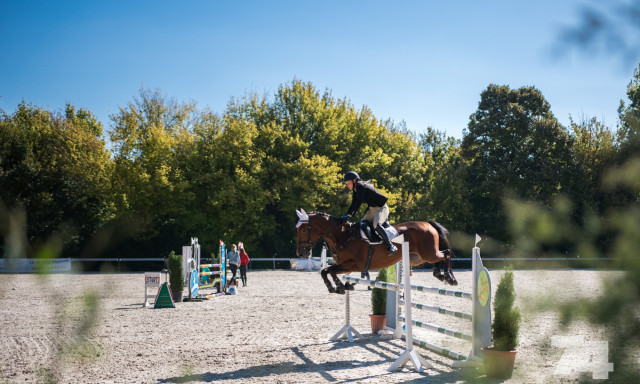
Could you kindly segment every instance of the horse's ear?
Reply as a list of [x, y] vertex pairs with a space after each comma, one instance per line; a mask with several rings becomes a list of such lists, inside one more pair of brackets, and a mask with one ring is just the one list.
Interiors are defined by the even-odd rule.
[[296, 210], [296, 212], [298, 216], [301, 221], [308, 221], [309, 219], [309, 217], [307, 213], [302, 209], [300, 211]]

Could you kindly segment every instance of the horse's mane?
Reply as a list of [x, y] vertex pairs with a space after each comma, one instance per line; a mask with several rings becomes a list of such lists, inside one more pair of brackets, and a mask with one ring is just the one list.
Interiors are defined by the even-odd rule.
[[310, 212], [309, 215], [314, 215], [327, 217], [332, 221], [339, 221], [342, 220], [338, 217], [327, 213], [321, 212]]

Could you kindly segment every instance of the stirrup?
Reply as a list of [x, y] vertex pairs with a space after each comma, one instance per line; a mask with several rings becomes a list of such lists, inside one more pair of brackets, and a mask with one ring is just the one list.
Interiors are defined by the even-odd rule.
[[388, 256], [391, 256], [399, 249], [394, 245], [392, 243], [390, 247], [388, 247]]

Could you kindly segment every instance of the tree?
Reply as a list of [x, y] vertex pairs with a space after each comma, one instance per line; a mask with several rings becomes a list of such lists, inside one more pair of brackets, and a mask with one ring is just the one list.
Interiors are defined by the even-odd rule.
[[488, 234], [502, 240], [506, 240], [504, 209], [501, 202], [506, 192], [510, 192], [519, 197], [548, 201], [564, 187], [567, 165], [570, 160], [570, 137], [552, 114], [548, 103], [535, 87], [524, 87], [513, 91], [507, 86], [490, 85], [482, 94], [478, 109], [471, 117], [468, 129], [464, 135], [461, 148], [463, 157], [469, 162], [467, 177], [475, 219], [474, 225], [479, 228], [481, 224]]
[[593, 118], [577, 123], [571, 119], [570, 126], [572, 133], [573, 144], [572, 148], [574, 172], [571, 173], [572, 186], [571, 191], [567, 191], [576, 205], [576, 212], [579, 217], [587, 210], [592, 210], [602, 215], [609, 205], [607, 194], [603, 194], [599, 184], [604, 174], [614, 163], [617, 150], [615, 140], [615, 133], [602, 123]]
[[90, 112], [82, 108], [78, 110], [69, 103], [63, 116], [23, 102], [12, 116], [5, 115], [0, 123], [0, 182], [3, 186], [0, 197], [10, 209], [22, 207], [27, 214], [27, 241], [34, 245], [44, 243], [47, 238], [53, 235], [60, 235], [67, 254], [75, 255], [101, 225], [114, 215], [111, 181], [112, 165], [102, 137], [102, 126]]
[[460, 141], [452, 137], [447, 137], [444, 133], [429, 127], [424, 134], [420, 135], [419, 145], [421, 149], [424, 163], [425, 164], [417, 202], [414, 208], [416, 213], [415, 220], [436, 220], [444, 224], [451, 230], [466, 231], [472, 233], [480, 229], [470, 226], [472, 219], [468, 198], [470, 191], [466, 183], [466, 176], [467, 164], [461, 155], [460, 146]]
[[195, 105], [188, 103], [179, 103], [172, 99], [168, 99], [158, 91], [140, 89], [138, 97], [124, 107], [120, 107], [118, 113], [111, 116], [114, 125], [110, 133], [111, 141], [114, 148], [115, 169], [114, 188], [118, 195], [118, 218], [126, 222], [133, 220], [141, 223], [140, 231], [133, 236], [136, 241], [154, 241], [159, 243], [151, 248], [170, 249], [181, 244], [188, 235], [181, 224], [188, 220], [189, 213], [185, 208], [192, 196], [185, 193], [188, 183], [178, 166], [185, 155], [180, 152], [189, 150], [193, 135], [190, 131]]
[[[295, 82], [289, 87], [281, 87], [273, 103], [261, 101], [254, 95], [247, 95], [244, 99], [232, 100], [222, 121], [222, 128], [219, 134], [213, 136], [214, 148], [222, 146], [230, 154], [240, 154], [237, 159], [213, 168], [220, 172], [220, 177], [230, 179], [235, 185], [229, 189], [240, 188], [244, 190], [222, 194], [242, 201], [226, 205], [234, 218], [234, 225], [226, 227], [237, 237], [249, 238], [249, 246], [253, 245], [267, 256], [290, 253], [295, 241], [295, 210], [304, 207], [308, 209], [324, 209], [332, 207], [329, 203], [339, 185], [337, 164], [323, 154], [330, 145], [323, 133], [324, 123], [317, 123], [325, 108], [330, 102], [320, 102], [319, 95], [312, 86]], [[234, 132], [236, 128], [241, 128], [240, 132]], [[305, 116], [317, 116], [312, 119]]]
[[640, 64], [634, 71], [633, 77], [627, 87], [627, 94], [629, 101], [628, 105], [622, 99], [618, 110], [619, 116], [619, 124], [617, 134], [617, 141], [620, 147], [620, 157], [616, 160], [619, 164], [632, 157], [640, 155]]

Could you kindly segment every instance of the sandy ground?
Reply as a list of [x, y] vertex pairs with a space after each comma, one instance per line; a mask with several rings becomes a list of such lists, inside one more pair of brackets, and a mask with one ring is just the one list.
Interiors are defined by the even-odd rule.
[[[366, 337], [351, 343], [346, 341], [330, 342], [329, 338], [345, 323], [344, 296], [328, 293], [318, 272], [282, 271], [249, 271], [248, 288], [239, 287], [238, 295], [219, 297], [207, 301], [177, 303], [175, 309], [142, 308], [144, 288], [143, 274], [52, 275], [42, 278], [32, 275], [0, 275], [0, 341], [0, 382], [25, 383], [52, 381], [68, 383], [197, 383], [220, 382], [263, 383], [368, 382], [393, 383], [420, 382], [502, 382], [483, 378], [479, 370], [451, 368], [451, 360], [420, 348], [416, 350], [436, 367], [417, 374], [409, 363], [401, 372], [388, 372], [389, 365], [404, 351], [404, 340], [382, 339], [370, 331], [370, 292], [361, 285], [352, 293], [351, 324]], [[585, 340], [601, 340], [606, 336], [600, 331], [581, 323], [562, 330], [555, 313], [533, 311], [531, 304], [545, 295], [558, 294], [552, 300], [559, 302], [581, 297], [595, 297], [600, 291], [602, 277], [616, 272], [580, 271], [516, 271], [518, 301], [524, 319], [514, 375], [508, 383], [541, 383], [574, 382], [578, 376], [553, 374], [564, 350], [551, 345], [551, 336], [583, 336]], [[469, 301], [415, 292], [413, 300], [422, 303], [434, 303], [469, 312]], [[414, 310], [414, 318], [469, 332], [469, 326], [447, 316]], [[465, 354], [469, 352], [469, 343], [424, 330], [421, 337]], [[444, 287], [427, 272], [416, 272], [411, 283]], [[459, 290], [471, 291], [471, 272], [458, 270]], [[502, 271], [490, 271], [494, 294]], [[97, 298], [97, 307], [90, 305], [92, 298]], [[560, 290], [556, 282], [565, 282]]]

